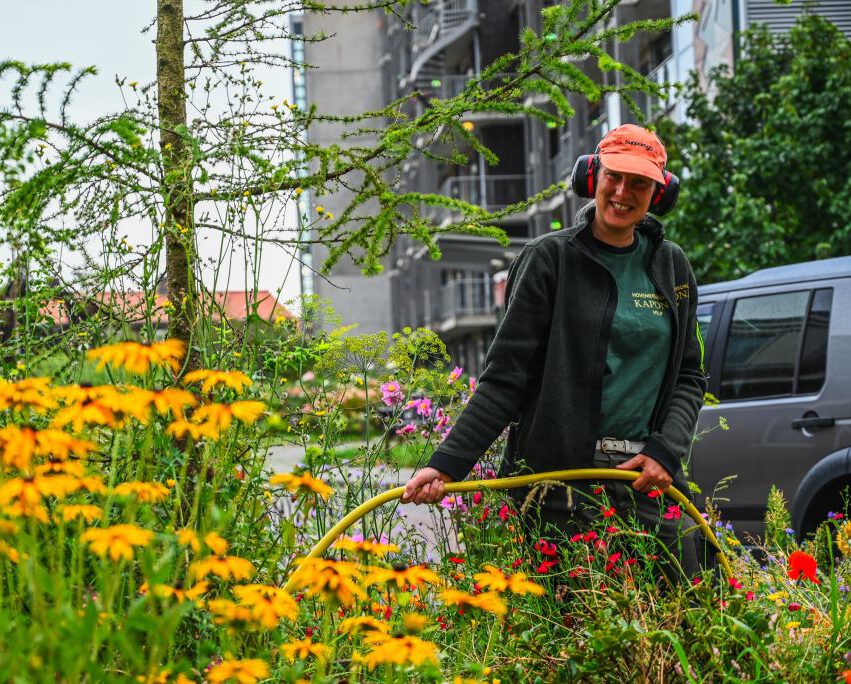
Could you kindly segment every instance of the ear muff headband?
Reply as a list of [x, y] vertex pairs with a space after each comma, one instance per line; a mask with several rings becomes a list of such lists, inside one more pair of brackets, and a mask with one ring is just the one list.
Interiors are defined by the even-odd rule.
[[[597, 174], [601, 166], [598, 147], [593, 155], [581, 155], [577, 160], [572, 171], [570, 184], [573, 191], [577, 196], [585, 198], [593, 198], [596, 193], [596, 182]], [[675, 205], [679, 192], [679, 180], [677, 176], [666, 170], [662, 170], [666, 182], [657, 184], [650, 206], [649, 211], [658, 216], [668, 213]]]

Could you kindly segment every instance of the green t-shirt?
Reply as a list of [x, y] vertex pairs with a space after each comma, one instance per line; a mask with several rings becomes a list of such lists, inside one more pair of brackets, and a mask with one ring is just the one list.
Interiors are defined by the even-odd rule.
[[662, 295], [657, 292], [646, 270], [647, 255], [650, 248], [649, 240], [636, 231], [633, 245], [623, 248], [614, 247], [596, 240], [597, 255], [614, 277], [617, 286], [618, 300], [609, 341], [603, 385], [600, 432], [598, 436], [641, 441], [649, 438], [649, 423], [666, 370], [672, 338], [672, 323], [668, 304]]

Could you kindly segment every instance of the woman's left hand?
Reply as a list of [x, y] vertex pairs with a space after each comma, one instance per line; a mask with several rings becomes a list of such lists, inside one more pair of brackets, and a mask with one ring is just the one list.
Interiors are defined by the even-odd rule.
[[616, 469], [629, 470], [640, 470], [641, 474], [632, 484], [633, 489], [645, 493], [649, 493], [652, 489], [657, 488], [662, 491], [668, 488], [672, 483], [673, 478], [668, 472], [659, 462], [644, 454], [639, 454], [621, 464], [616, 466]]

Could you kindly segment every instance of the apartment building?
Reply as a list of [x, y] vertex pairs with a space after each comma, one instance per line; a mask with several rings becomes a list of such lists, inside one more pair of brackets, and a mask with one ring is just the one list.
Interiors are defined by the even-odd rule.
[[[373, 21], [340, 19], [340, 36], [332, 47], [321, 43], [307, 45], [307, 62], [321, 66], [308, 80], [307, 100], [324, 110], [338, 112], [337, 79], [349, 77], [346, 69], [358, 68], [358, 91], [346, 105], [362, 104], [364, 110], [375, 96], [385, 102], [417, 89], [423, 96], [410, 105], [421, 112], [430, 97], [448, 97], [459, 93], [467, 81], [500, 55], [518, 48], [518, 35], [527, 26], [539, 31], [541, 10], [555, 0], [433, 0], [408, 4], [405, 17], [412, 30], [394, 15], [373, 15]], [[447, 231], [438, 238], [443, 258], [434, 263], [421, 245], [403, 237], [393, 246], [380, 287], [369, 287], [369, 308], [387, 313], [382, 324], [389, 328], [425, 326], [441, 334], [454, 361], [473, 374], [481, 371], [496, 325], [507, 266], [528, 239], [569, 225], [582, 200], [564, 190], [520, 213], [505, 217], [497, 223], [511, 239], [507, 248], [490, 240]], [[598, 140], [613, 127], [636, 119], [617, 95], [611, 95], [596, 104], [577, 96], [568, 97], [577, 114], [561, 128], [550, 127], [531, 117], [490, 113], [470, 115], [464, 125], [499, 157], [499, 163], [491, 166], [475, 153], [463, 165], [446, 165], [419, 154], [404, 165], [402, 183], [405, 190], [444, 194], [496, 211], [567, 178], [578, 155], [593, 152]], [[698, 12], [702, 19], [660, 35], [639, 35], [627, 44], [610, 44], [611, 55], [660, 83], [685, 81], [692, 69], [704, 74], [717, 63], [735, 63], [734, 33], [757, 20], [778, 31], [787, 30], [803, 7], [802, 0], [781, 7], [770, 0], [623, 0], [610, 19], [617, 25], [636, 20], [666, 17]], [[685, 116], [684, 105], [673, 98], [645, 97], [638, 102], [647, 120], [665, 116], [681, 121]], [[817, 0], [809, 5], [851, 33], [851, 4], [846, 0]], [[449, 210], [423, 206], [437, 225], [449, 225], [455, 218]], [[601, 73], [591, 58], [582, 65], [586, 73], [599, 80], [621, 77], [618, 72]], [[339, 277], [345, 282], [356, 282], [343, 267]], [[338, 71], [322, 72], [329, 59]], [[315, 281], [314, 288], [321, 293], [325, 284]], [[311, 92], [311, 79], [319, 90]], [[346, 83], [347, 96], [354, 90]]]

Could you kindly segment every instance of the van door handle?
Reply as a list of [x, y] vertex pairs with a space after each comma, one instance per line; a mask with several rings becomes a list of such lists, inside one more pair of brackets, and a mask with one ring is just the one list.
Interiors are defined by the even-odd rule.
[[791, 424], [793, 429], [831, 427], [835, 425], [835, 418], [831, 417], [807, 417], [793, 420]]

